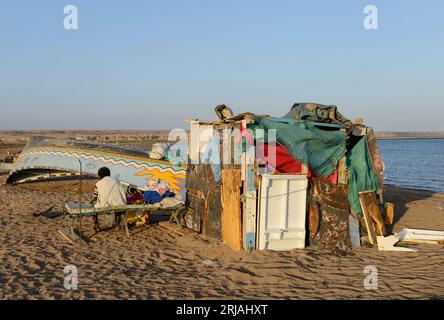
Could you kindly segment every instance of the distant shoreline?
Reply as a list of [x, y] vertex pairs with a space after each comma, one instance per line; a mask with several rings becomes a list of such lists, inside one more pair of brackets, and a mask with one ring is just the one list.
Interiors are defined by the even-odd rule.
[[377, 135], [377, 140], [444, 140], [444, 137], [378, 137]]
[[[42, 136], [58, 138], [71, 138], [79, 140], [115, 143], [113, 142], [126, 143], [142, 143], [147, 141], [154, 142], [159, 142], [168, 141], [169, 130], [114, 130], [110, 129], [108, 130], [0, 130], [0, 148], [16, 146], [17, 145], [25, 145], [31, 137], [38, 136]], [[410, 132], [375, 132], [377, 140], [429, 140], [444, 139], [444, 131], [439, 131], [417, 132], [414, 131]]]
[[379, 140], [411, 140], [428, 139], [426, 140], [433, 139], [444, 139], [444, 131], [438, 131], [432, 132], [434, 131], [424, 132], [417, 132], [411, 131], [413, 132], [375, 132], [376, 138]]

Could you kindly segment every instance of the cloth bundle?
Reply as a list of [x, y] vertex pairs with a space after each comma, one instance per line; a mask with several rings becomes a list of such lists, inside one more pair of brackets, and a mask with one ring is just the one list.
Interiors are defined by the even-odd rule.
[[168, 144], [162, 143], [157, 143], [153, 145], [151, 151], [148, 152], [149, 157], [152, 159], [161, 160], [165, 158], [168, 148]]
[[162, 201], [164, 198], [169, 197], [175, 197], [175, 195], [170, 186], [168, 182], [169, 181], [161, 180], [149, 180], [146, 185], [145, 191], [144, 193], [144, 197], [143, 197], [146, 203], [150, 204], [154, 204]]

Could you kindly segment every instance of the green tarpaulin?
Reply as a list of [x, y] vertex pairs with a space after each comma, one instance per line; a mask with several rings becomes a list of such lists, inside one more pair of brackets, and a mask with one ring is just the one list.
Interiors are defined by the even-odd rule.
[[359, 200], [359, 192], [377, 190], [379, 189], [379, 182], [372, 165], [367, 145], [367, 136], [364, 136], [347, 154], [346, 164], [350, 175], [349, 188], [349, 193], [348, 198], [352, 209], [358, 214], [362, 214], [362, 212]]
[[[276, 141], [282, 146], [296, 159], [308, 165], [312, 172], [319, 177], [328, 177], [337, 167], [338, 161], [344, 156], [346, 156], [346, 162], [349, 173], [349, 191], [348, 198], [351, 208], [358, 214], [362, 214], [359, 199], [359, 192], [375, 190], [379, 190], [379, 183], [376, 175], [373, 169], [367, 145], [367, 136], [363, 136], [359, 142], [348, 153], [346, 149], [346, 132], [339, 130], [324, 130], [317, 128], [317, 124], [313, 122], [297, 121], [277, 121], [272, 118], [254, 117], [253, 129], [264, 129], [266, 132], [271, 129], [276, 129]], [[267, 142], [267, 134], [265, 134], [265, 142]]]
[[315, 123], [311, 122], [302, 122], [292, 121], [288, 123], [273, 120], [269, 118], [255, 117], [253, 128], [258, 129], [263, 129], [267, 131], [271, 129], [276, 129], [276, 141], [288, 151], [296, 159], [308, 165], [313, 173], [319, 177], [328, 177], [336, 168], [338, 161], [346, 154], [346, 132], [338, 130], [327, 131], [317, 128]]

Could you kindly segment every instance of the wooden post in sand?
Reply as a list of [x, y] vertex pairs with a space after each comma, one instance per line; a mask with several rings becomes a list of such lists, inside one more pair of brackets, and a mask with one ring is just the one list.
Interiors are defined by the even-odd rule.
[[390, 225], [394, 224], [393, 223], [394, 217], [394, 204], [392, 203], [386, 203], [386, 209], [385, 224]]
[[[79, 237], [81, 240], [82, 236], [82, 224], [81, 219], [82, 219], [81, 215], [82, 211], [82, 202], [83, 184], [82, 178], [83, 170], [81, 160], [79, 159], [80, 170], [79, 179]], [[79, 241], [79, 247], [81, 253], [81, 241]]]

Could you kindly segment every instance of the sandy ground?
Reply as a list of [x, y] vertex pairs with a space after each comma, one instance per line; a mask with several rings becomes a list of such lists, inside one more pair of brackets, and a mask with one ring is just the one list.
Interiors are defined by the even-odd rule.
[[[155, 224], [134, 229], [132, 239], [127, 239], [120, 230], [102, 232], [92, 237], [90, 244], [72, 245], [57, 234], [57, 229], [65, 224], [64, 218], [60, 216], [65, 200], [78, 200], [78, 180], [67, 180], [24, 184], [17, 186], [0, 186], [0, 299], [198, 299], [202, 298], [269, 299], [427, 299], [444, 298], [444, 247], [440, 245], [418, 245], [419, 253], [381, 252], [374, 248], [361, 248], [343, 256], [313, 249], [297, 250], [289, 252], [256, 251], [235, 253], [220, 242], [193, 235], [182, 237]], [[396, 218], [395, 231], [405, 227], [428, 228], [444, 230], [444, 194], [434, 194], [429, 192], [405, 190], [387, 186], [386, 199], [396, 204]], [[76, 265], [78, 272], [78, 290], [65, 290], [64, 285], [64, 268], [68, 265]], [[378, 268], [378, 290], [365, 290], [363, 284], [365, 278], [364, 267], [372, 264]], [[86, 192], [92, 191], [95, 180], [87, 180], [84, 188]], [[85, 223], [84, 227], [88, 235], [92, 235], [91, 222]], [[6, 175], [0, 175], [0, 184], [5, 181]], [[45, 215], [33, 215], [47, 211]]]

